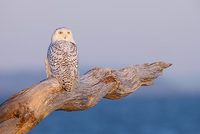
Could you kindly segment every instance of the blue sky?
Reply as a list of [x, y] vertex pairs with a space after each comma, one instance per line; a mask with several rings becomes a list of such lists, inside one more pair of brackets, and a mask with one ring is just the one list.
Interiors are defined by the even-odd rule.
[[199, 0], [169, 0], [165, 1], [155, 0], [103, 0], [99, 1], [89, 0], [76, 0], [72, 1], [60, 0], [53, 1], [53, 0], [32, 1], [22, 0], [18, 1], [12, 0], [1, 0], [0, 3], [0, 52], [0, 72], [10, 72], [26, 70], [39, 70], [44, 69], [44, 60], [51, 37], [52, 33], [56, 28], [65, 26], [71, 29], [78, 46], [80, 63], [80, 68], [105, 67], [111, 67], [117, 69], [128, 66], [132, 64], [140, 64], [148, 62], [163, 61], [173, 63], [172, 67], [165, 71], [164, 76], [170, 80], [185, 87], [199, 87], [198, 82], [200, 75], [200, 52], [200, 4]]

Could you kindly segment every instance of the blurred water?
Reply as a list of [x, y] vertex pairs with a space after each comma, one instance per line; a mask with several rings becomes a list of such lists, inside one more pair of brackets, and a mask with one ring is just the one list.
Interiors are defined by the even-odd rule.
[[193, 98], [191, 97], [187, 97], [157, 98], [140, 98], [128, 98], [120, 100], [104, 100], [99, 103], [95, 107], [85, 111], [73, 112], [68, 112], [58, 111], [51, 114], [46, 118], [38, 125], [29, 132], [29, 134], [42, 134], [46, 133], [51, 134], [108, 134], [200, 134], [200, 110], [199, 105], [200, 99], [197, 97]]

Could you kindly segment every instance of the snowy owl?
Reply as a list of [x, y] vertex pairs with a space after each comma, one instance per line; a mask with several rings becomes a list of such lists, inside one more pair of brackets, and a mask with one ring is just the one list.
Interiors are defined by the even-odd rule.
[[57, 78], [57, 79], [62, 86], [62, 88], [66, 90], [66, 91], [70, 91], [74, 89], [74, 88], [77, 84], [79, 79], [78, 76], [79, 76], [78, 69], [78, 52], [76, 44], [73, 38], [72, 31], [66, 28], [58, 28], [54, 33], [51, 40], [51, 44], [50, 44], [48, 49], [47, 56], [46, 61], [45, 59], [47, 77], [53, 76], [53, 77]]

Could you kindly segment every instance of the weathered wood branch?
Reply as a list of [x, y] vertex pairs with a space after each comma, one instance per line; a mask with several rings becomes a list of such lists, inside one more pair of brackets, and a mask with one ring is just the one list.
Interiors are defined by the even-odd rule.
[[58, 110], [72, 111], [76, 111], [88, 109], [92, 107], [98, 103], [101, 98], [114, 99], [119, 99], [124, 97], [132, 93], [137, 90], [141, 86], [149, 86], [154, 85], [152, 81], [162, 74], [162, 70], [172, 65], [161, 62], [155, 62], [157, 63], [138, 65], [134, 65], [117, 71], [112, 69], [106, 68], [95, 68], [91, 70], [84, 75], [80, 77], [80, 83], [73, 91], [69, 92], [62, 90], [57, 80], [53, 78], [46, 79], [18, 93], [11, 97], [2, 104], [0, 106], [0, 134], [21, 134], [26, 133], [34, 127], [44, 118], [52, 112]]

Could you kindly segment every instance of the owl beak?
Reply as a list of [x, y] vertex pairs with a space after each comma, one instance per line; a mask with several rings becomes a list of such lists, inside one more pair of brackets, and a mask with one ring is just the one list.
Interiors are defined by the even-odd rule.
[[64, 40], [65, 39], [68, 37], [64, 36]]

